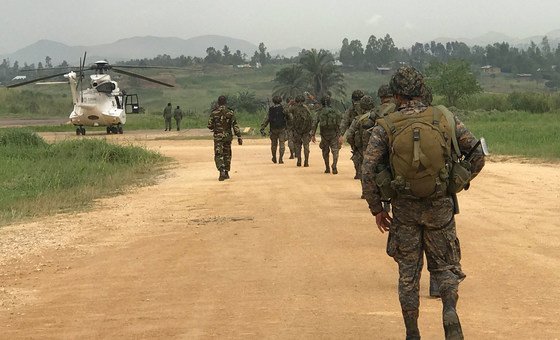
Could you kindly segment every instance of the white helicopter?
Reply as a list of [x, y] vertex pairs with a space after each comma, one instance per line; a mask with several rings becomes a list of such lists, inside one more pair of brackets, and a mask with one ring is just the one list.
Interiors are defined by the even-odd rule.
[[127, 94], [118, 87], [118, 83], [112, 79], [107, 72], [111, 70], [118, 73], [152, 82], [169, 87], [175, 87], [170, 84], [121, 69], [119, 68], [167, 68], [165, 67], [135, 66], [125, 66], [113, 67], [107, 61], [101, 60], [96, 62], [87, 69], [94, 70], [94, 74], [90, 75], [90, 87], [83, 91], [82, 84], [86, 54], [84, 54], [83, 65], [81, 59], [78, 74], [74, 71], [60, 73], [6, 86], [9, 88], [16, 87], [52, 78], [62, 76], [69, 80], [74, 108], [69, 117], [70, 121], [76, 128], [76, 135], [86, 135], [85, 125], [94, 127], [105, 126], [107, 134], [115, 133], [123, 134], [123, 126], [126, 122], [126, 113], [139, 113], [138, 98], [136, 94]]

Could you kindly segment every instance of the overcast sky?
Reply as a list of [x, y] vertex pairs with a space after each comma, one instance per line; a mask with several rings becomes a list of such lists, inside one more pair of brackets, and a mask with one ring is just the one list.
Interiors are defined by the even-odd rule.
[[246, 40], [256, 44], [263, 41], [269, 50], [294, 46], [305, 48], [339, 48], [343, 38], [358, 39], [366, 45], [369, 35], [384, 36], [387, 32], [392, 36], [397, 46], [407, 46], [416, 41], [426, 42], [439, 37], [470, 38], [494, 31], [518, 38], [542, 35], [560, 28], [560, 0], [515, 1], [511, 0], [324, 0], [285, 0], [281, 1], [233, 0], [180, 1], [176, 0], [0, 0], [0, 53], [10, 53], [42, 39], [54, 40], [69, 45], [94, 45], [113, 42], [119, 39], [140, 36], [178, 37], [184, 39], [207, 34], [223, 35]]

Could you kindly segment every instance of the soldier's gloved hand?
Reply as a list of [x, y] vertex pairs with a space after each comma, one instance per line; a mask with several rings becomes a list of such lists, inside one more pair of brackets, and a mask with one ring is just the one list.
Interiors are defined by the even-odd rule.
[[238, 137], [238, 145], [242, 145], [243, 143], [243, 139], [240, 137]]
[[263, 136], [266, 136], [265, 130], [263, 129], [260, 130], [261, 136], [265, 137]]

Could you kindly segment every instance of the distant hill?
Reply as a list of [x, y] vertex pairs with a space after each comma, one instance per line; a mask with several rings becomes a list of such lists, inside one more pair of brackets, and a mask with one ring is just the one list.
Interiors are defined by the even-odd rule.
[[474, 38], [461, 38], [441, 37], [434, 39], [434, 41], [444, 43], [452, 41], [456, 41], [463, 42], [470, 46], [478, 45], [483, 46], [490, 44], [506, 42], [515, 47], [526, 48], [532, 40], [535, 44], [539, 45], [545, 35], [548, 37], [550, 46], [555, 49], [560, 42], [560, 30], [554, 30], [544, 35], [540, 35], [523, 38], [516, 38], [497, 32], [490, 32]]
[[176, 58], [181, 55], [197, 57], [206, 57], [206, 48], [211, 47], [221, 50], [226, 44], [234, 54], [237, 49], [251, 57], [258, 48], [256, 45], [244, 40], [215, 35], [206, 35], [187, 39], [172, 37], [155, 37], [151, 36], [126, 38], [109, 44], [86, 46], [69, 46], [52, 40], [41, 40], [10, 54], [0, 55], [0, 60], [8, 58], [12, 63], [17, 60], [22, 67], [25, 63], [37, 65], [39, 61], [45, 64], [45, 57], [49, 55], [54, 66], [65, 60], [72, 65], [77, 65], [86, 50], [88, 63], [101, 59], [105, 59], [113, 62], [134, 59], [152, 58], [158, 55], [166, 54]]

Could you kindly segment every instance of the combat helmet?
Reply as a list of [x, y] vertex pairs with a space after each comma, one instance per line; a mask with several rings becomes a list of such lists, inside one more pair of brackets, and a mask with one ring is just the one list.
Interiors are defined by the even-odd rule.
[[320, 101], [321, 103], [321, 105], [326, 106], [330, 106], [331, 104], [331, 97], [328, 95], [326, 95], [322, 97]]
[[425, 84], [422, 88], [422, 102], [426, 105], [430, 106], [432, 104], [433, 98], [432, 91], [430, 87], [426, 85]]
[[351, 96], [352, 100], [352, 101], [356, 102], [360, 101], [360, 99], [364, 96], [364, 92], [361, 90], [358, 89], [353, 91]]
[[369, 95], [365, 95], [361, 98], [360, 102], [360, 106], [363, 111], [367, 111], [372, 109], [375, 107], [375, 103], [374, 99], [370, 96]]
[[391, 90], [387, 84], [384, 84], [379, 87], [377, 94], [379, 98], [393, 97], [393, 94]]
[[394, 95], [399, 95], [410, 98], [422, 96], [422, 90], [424, 83], [423, 75], [418, 71], [414, 68], [410, 66], [401, 66], [395, 73], [392, 77], [389, 84], [390, 89]]
[[295, 101], [297, 103], [301, 103], [305, 102], [305, 96], [301, 94], [297, 95], [296, 94]]
[[273, 95], [272, 102], [275, 104], [280, 104], [282, 102], [282, 98], [280, 96], [276, 95], [274, 97]]

